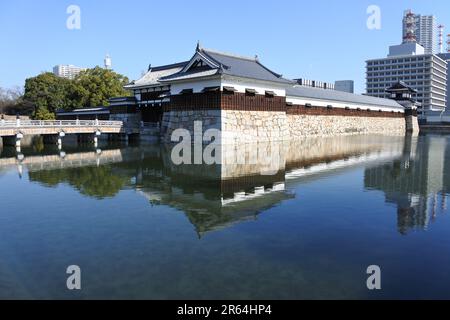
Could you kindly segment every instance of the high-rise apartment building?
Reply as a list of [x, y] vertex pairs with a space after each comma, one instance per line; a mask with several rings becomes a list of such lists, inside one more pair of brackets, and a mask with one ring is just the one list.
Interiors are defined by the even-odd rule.
[[337, 80], [339, 81], [335, 81], [335, 83], [334, 87], [336, 91], [340, 91], [350, 93], [354, 93], [354, 81], [352, 80]]
[[87, 70], [86, 68], [77, 67], [72, 65], [58, 65], [53, 68], [53, 72], [56, 76], [64, 78], [73, 79], [81, 72]]
[[414, 25], [414, 33], [415, 39], [418, 43], [424, 47], [426, 54], [438, 53], [439, 48], [438, 41], [438, 27], [437, 22], [435, 16], [431, 15], [422, 15], [414, 14], [411, 10], [407, 10], [404, 14], [403, 21], [403, 40], [407, 41], [411, 39], [409, 34], [411, 27], [411, 21]]

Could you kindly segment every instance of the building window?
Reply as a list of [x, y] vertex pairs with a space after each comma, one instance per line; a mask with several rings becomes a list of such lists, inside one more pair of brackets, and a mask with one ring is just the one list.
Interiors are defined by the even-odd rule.
[[226, 94], [233, 94], [237, 91], [234, 87], [230, 86], [224, 86], [223, 88], [223, 92]]
[[220, 91], [220, 86], [215, 86], [213, 87], [205, 87], [203, 90], [203, 92], [216, 92]]
[[184, 89], [179, 93], [183, 95], [186, 94], [193, 94], [193, 89]]
[[265, 96], [269, 98], [272, 98], [276, 95], [274, 91], [265, 91]]
[[255, 89], [248, 89], [248, 87], [245, 91], [246, 95], [249, 96], [255, 96], [257, 92]]

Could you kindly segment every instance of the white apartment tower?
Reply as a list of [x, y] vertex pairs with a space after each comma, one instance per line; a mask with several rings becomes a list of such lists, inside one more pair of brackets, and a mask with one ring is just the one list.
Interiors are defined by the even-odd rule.
[[75, 67], [77, 66], [71, 65], [58, 65], [53, 68], [53, 72], [56, 76], [69, 79], [73, 79], [81, 72], [87, 70], [87, 68]]
[[425, 48], [425, 54], [431, 54], [438, 53], [439, 49], [438, 40], [438, 27], [435, 16], [431, 15], [419, 15], [415, 14], [410, 10], [406, 10], [404, 14], [403, 21], [403, 40], [408, 39], [408, 32], [410, 28], [409, 24], [410, 22], [410, 17], [412, 16], [414, 23], [414, 30], [415, 40], [421, 45]]

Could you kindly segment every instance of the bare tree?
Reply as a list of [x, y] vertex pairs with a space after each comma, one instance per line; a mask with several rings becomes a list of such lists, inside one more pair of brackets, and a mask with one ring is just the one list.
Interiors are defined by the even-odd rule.
[[22, 114], [26, 114], [30, 113], [30, 105], [23, 100], [23, 95], [24, 93], [22, 87], [15, 87], [10, 89], [0, 88], [0, 114], [15, 114], [19, 113]]

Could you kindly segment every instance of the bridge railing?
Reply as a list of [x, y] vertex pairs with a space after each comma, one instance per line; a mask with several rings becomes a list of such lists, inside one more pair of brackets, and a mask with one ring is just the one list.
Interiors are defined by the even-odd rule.
[[115, 121], [93, 120], [0, 120], [0, 128], [13, 128], [38, 127], [42, 128], [49, 127], [56, 127], [60, 128], [67, 127], [123, 127], [123, 121]]

